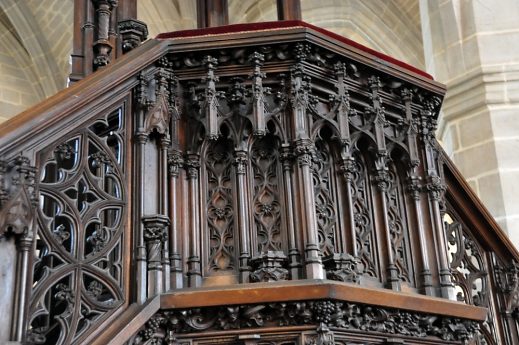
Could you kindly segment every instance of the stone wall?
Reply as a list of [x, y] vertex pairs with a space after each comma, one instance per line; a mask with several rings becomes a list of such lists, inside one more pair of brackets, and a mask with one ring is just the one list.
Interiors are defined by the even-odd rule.
[[72, 46], [73, 8], [73, 0], [28, 0], [24, 1], [10, 0], [1, 0], [0, 5], [0, 75], [0, 123], [42, 100], [54, 94], [66, 86], [70, 69], [69, 58]]
[[501, 226], [508, 231], [511, 238], [515, 243], [519, 243], [519, 46], [519, 25], [517, 21], [519, 14], [519, 3], [515, 0], [500, 0], [498, 5], [492, 1], [449, 0], [439, 1], [421, 0], [424, 45], [427, 69], [440, 81], [447, 84], [448, 90], [443, 107], [443, 118], [438, 135], [451, 157]]

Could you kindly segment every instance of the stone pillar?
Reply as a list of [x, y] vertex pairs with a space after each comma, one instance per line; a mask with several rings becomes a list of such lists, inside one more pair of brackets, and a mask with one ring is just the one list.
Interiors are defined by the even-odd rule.
[[519, 3], [515, 0], [489, 1], [460, 1], [456, 0], [436, 1], [420, 0], [420, 8], [427, 70], [439, 81], [447, 84], [447, 94], [444, 102], [442, 120], [439, 127], [438, 136], [446, 150], [493, 215], [515, 244], [519, 245], [519, 154], [519, 66], [519, 30], [517, 24], [519, 13]]

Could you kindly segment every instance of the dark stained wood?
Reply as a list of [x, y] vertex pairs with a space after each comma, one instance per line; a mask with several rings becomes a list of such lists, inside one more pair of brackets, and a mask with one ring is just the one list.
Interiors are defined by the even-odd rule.
[[507, 235], [499, 226], [488, 210], [474, 192], [463, 177], [461, 173], [451, 160], [444, 154], [443, 158], [447, 191], [447, 199], [462, 215], [470, 225], [475, 234], [487, 249], [499, 255], [502, 259], [509, 260], [513, 259], [519, 262], [519, 252]]
[[228, 14], [228, 0], [197, 0], [197, 27], [200, 28], [213, 27], [217, 26], [228, 25], [229, 21]]
[[[146, 39], [147, 33], [145, 24], [136, 20], [137, 16], [137, 0], [121, 0], [117, 1], [107, 0], [74, 0], [74, 32], [73, 37], [72, 68], [70, 76], [71, 84], [76, 82], [91, 74], [96, 69], [106, 65], [123, 54], [123, 52], [130, 51], [129, 46], [134, 47]], [[132, 37], [128, 38], [129, 35], [120, 35], [118, 26], [120, 22], [126, 23], [126, 33], [134, 20]]]
[[303, 280], [297, 281], [229, 286], [214, 288], [208, 288], [166, 293], [161, 296], [160, 304], [162, 309], [201, 307], [242, 304], [257, 304], [273, 302], [297, 301], [327, 299], [368, 304], [408, 310], [419, 310], [425, 313], [444, 315], [482, 321], [486, 318], [487, 309], [427, 296], [397, 293], [384, 289], [371, 289], [352, 284], [323, 280]]
[[85, 340], [85, 343], [93, 345], [114, 345], [125, 344], [128, 334], [134, 334], [144, 325], [147, 320], [160, 309], [160, 297], [158, 296], [149, 300], [145, 303], [141, 305], [135, 304], [131, 305], [123, 314], [117, 316], [117, 322], [112, 323], [100, 334], [96, 336], [95, 334]]
[[309, 28], [301, 26], [287, 29], [277, 29], [262, 31], [253, 31], [240, 33], [208, 35], [204, 37], [191, 36], [187, 37], [181, 37], [168, 40], [169, 44], [173, 46], [180, 51], [196, 51], [200, 49], [200, 43], [209, 49], [239, 46], [245, 43], [255, 46], [274, 40], [279, 43], [296, 42], [302, 40], [307, 40], [324, 48], [360, 62], [372, 67], [377, 70], [391, 75], [409, 82], [417, 83], [419, 86], [438, 94], [444, 94], [446, 90], [445, 85], [398, 66], [388, 61], [381, 61], [370, 54], [357, 48], [346, 45], [345, 44]]
[[[257, 32], [241, 32], [150, 41], [55, 96], [0, 125], [0, 236], [16, 236], [21, 267], [17, 277], [19, 290], [13, 340], [29, 342], [44, 334], [51, 341], [73, 342], [73, 332], [60, 336], [45, 327], [48, 322], [59, 331], [58, 314], [64, 309], [75, 317], [66, 320], [71, 331], [83, 325], [81, 318], [92, 317], [77, 342], [141, 344], [145, 341], [200, 341], [212, 335], [220, 343], [233, 342], [238, 335], [249, 342], [257, 332], [263, 340], [288, 331], [309, 343], [327, 344], [334, 337], [345, 342], [358, 341], [359, 324], [374, 323], [364, 331], [371, 342], [398, 343], [394, 335], [414, 344], [462, 343], [480, 320], [488, 344], [515, 344], [518, 332], [513, 316], [519, 309], [515, 294], [519, 292], [519, 255], [439, 148], [434, 132], [445, 88], [438, 82], [310, 28], [298, 26]], [[71, 236], [82, 244], [83, 257], [70, 259]], [[52, 253], [59, 253], [62, 260], [59, 279], [54, 273]], [[41, 305], [49, 311], [48, 315], [34, 317]], [[389, 328], [401, 323], [410, 328], [393, 331]], [[335, 314], [344, 316], [344, 323], [334, 323]], [[234, 328], [232, 338], [221, 329]], [[72, 285], [70, 272], [79, 272]], [[52, 298], [63, 304], [55, 310]], [[33, 213], [37, 222], [25, 217]], [[260, 317], [268, 323], [255, 324]]]
[[136, 19], [137, 17], [137, 0], [119, 0], [118, 3], [118, 7], [117, 11], [118, 17], [118, 21], [129, 19]]
[[302, 20], [301, 2], [300, 0], [277, 0], [277, 10], [278, 20]]

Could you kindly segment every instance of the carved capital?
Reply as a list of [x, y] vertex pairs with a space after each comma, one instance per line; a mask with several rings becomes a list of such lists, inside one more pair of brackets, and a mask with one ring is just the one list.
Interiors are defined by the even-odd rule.
[[195, 154], [188, 154], [186, 158], [185, 160], [184, 158], [184, 165], [189, 179], [197, 179], [198, 177], [199, 170], [200, 166], [200, 159], [199, 155]]
[[373, 179], [378, 188], [381, 192], [386, 193], [389, 189], [391, 182], [391, 178], [389, 172], [385, 169], [379, 169], [381, 170], [377, 170], [375, 175]]
[[292, 151], [290, 146], [284, 144], [281, 149], [280, 158], [283, 168], [284, 171], [289, 171], [291, 168], [294, 157], [294, 153]]
[[504, 312], [510, 314], [519, 308], [519, 264], [515, 261], [513, 261], [507, 266], [496, 263], [494, 273], [496, 284], [499, 291], [503, 296], [505, 301], [505, 308]]
[[144, 224], [144, 231], [143, 236], [146, 242], [164, 242], [167, 238], [167, 228], [169, 224], [169, 217], [162, 215], [155, 215], [151, 216], [146, 216], [142, 218], [143, 226]]
[[435, 133], [437, 126], [437, 121], [439, 110], [441, 104], [441, 100], [437, 97], [421, 97], [420, 101], [422, 108], [420, 111], [420, 126], [419, 131], [424, 141], [433, 142], [435, 137]]
[[420, 177], [415, 175], [413, 175], [409, 177], [407, 185], [407, 190], [409, 194], [413, 197], [413, 199], [417, 201], [420, 200], [420, 196], [423, 188], [420, 182]]
[[231, 78], [231, 85], [228, 91], [227, 96], [228, 103], [232, 106], [237, 106], [246, 104], [245, 100], [247, 92], [243, 84], [244, 79], [239, 77]]
[[309, 166], [312, 164], [313, 158], [315, 155], [315, 147], [312, 141], [308, 139], [302, 139], [295, 142], [294, 152], [297, 158], [298, 164], [301, 166]]
[[236, 173], [240, 175], [242, 175], [246, 174], [246, 169], [248, 162], [248, 155], [246, 151], [236, 151], [235, 153], [234, 164], [236, 167]]
[[431, 199], [435, 201], [441, 201], [443, 197], [446, 187], [442, 180], [439, 176], [429, 176], [428, 178], [428, 182], [425, 187], [425, 188], [428, 192]]
[[361, 274], [361, 264], [359, 259], [354, 257], [351, 255], [342, 253], [341, 255], [336, 253], [323, 259], [323, 263], [326, 269], [327, 275], [327, 279], [340, 281], [347, 282], [359, 283]]
[[412, 90], [406, 89], [408, 88], [403, 88], [400, 93], [402, 101], [405, 103], [412, 101], [412, 98], [413, 94]]
[[118, 22], [118, 30], [121, 36], [122, 44], [122, 49], [125, 54], [138, 46], [147, 39], [148, 34], [148, 30], [147, 26], [144, 22], [134, 19], [129, 19]]
[[320, 323], [322, 324], [319, 324], [316, 330], [316, 336], [312, 337], [310, 337], [306, 340], [305, 345], [335, 345], [333, 333], [326, 325], [327, 324]]
[[340, 161], [339, 168], [342, 173], [347, 182], [352, 182], [354, 178], [354, 174], [358, 171], [357, 166], [355, 161], [353, 157], [350, 157], [343, 159]]
[[172, 150], [174, 151], [169, 152], [168, 155], [168, 162], [169, 172], [170, 176], [175, 178], [179, 176], [179, 171], [184, 162], [180, 151]]
[[381, 87], [381, 85], [380, 78], [376, 76], [372, 76], [368, 78], [368, 82], [369, 88], [373, 91], [378, 91]]
[[162, 215], [143, 216], [142, 221], [144, 226], [143, 233], [143, 237], [146, 243], [146, 256], [148, 268], [149, 271], [159, 270], [162, 264], [163, 250], [163, 243], [167, 241], [168, 235], [167, 231], [169, 223], [169, 217]]
[[23, 156], [18, 156], [8, 162], [4, 161], [0, 161], [0, 238], [12, 235], [19, 236], [19, 239], [26, 238], [32, 238], [32, 229], [34, 213], [34, 208], [37, 204], [37, 199], [35, 191], [36, 185], [36, 168], [30, 165], [30, 160]]
[[250, 261], [253, 271], [250, 276], [251, 282], [266, 282], [286, 280], [288, 276], [288, 270], [283, 267], [287, 263], [287, 258], [282, 251], [268, 251], [258, 256], [251, 259]]

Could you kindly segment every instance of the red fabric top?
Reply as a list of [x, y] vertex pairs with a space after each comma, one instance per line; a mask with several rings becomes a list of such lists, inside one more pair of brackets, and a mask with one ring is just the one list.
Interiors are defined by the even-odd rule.
[[413, 66], [387, 55], [374, 50], [347, 38], [332, 32], [305, 22], [297, 20], [288, 20], [286, 21], [278, 21], [237, 24], [199, 29], [185, 30], [159, 34], [156, 38], [163, 39], [189, 37], [224, 34], [240, 32], [281, 29], [299, 27], [309, 28], [348, 45], [370, 54], [385, 61], [399, 66], [410, 71], [430, 79], [434, 79], [431, 75]]

